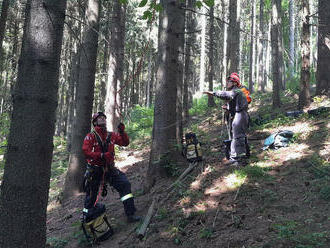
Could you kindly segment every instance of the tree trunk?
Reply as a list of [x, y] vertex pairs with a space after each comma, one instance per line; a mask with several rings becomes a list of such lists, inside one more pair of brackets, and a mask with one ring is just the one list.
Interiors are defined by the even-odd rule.
[[273, 108], [278, 108], [281, 106], [280, 97], [280, 88], [282, 84], [282, 82], [280, 72], [281, 61], [279, 58], [280, 51], [279, 51], [281, 46], [280, 31], [279, 29], [281, 28], [280, 24], [281, 8], [281, 0], [272, 0], [272, 23], [271, 32], [272, 54], [272, 60], [273, 82]]
[[64, 200], [66, 200], [70, 197], [82, 191], [82, 182], [85, 169], [85, 158], [82, 149], [83, 140], [86, 134], [90, 132], [93, 101], [93, 97], [95, 78], [96, 66], [96, 62], [98, 43], [99, 13], [99, 0], [88, 0], [88, 3], [85, 15], [87, 24], [84, 31], [80, 56], [80, 63], [79, 82], [77, 90], [77, 108], [73, 131], [71, 152], [69, 162], [68, 170], [65, 181], [64, 192]]
[[251, 6], [252, 10], [251, 15], [251, 24], [250, 43], [250, 59], [249, 78], [249, 88], [250, 92], [253, 92], [254, 90], [254, 86], [255, 68], [255, 36], [256, 24], [255, 26], [256, 20], [256, 16], [255, 18], [256, 11], [256, 7], [255, 0], [251, 0]]
[[265, 67], [264, 63], [265, 63], [264, 57], [265, 45], [266, 41], [265, 43], [264, 20], [264, 0], [260, 0], [260, 9], [259, 28], [260, 33], [259, 36], [259, 53], [258, 57], [259, 63], [259, 68], [258, 79], [257, 77], [259, 89], [263, 92], [265, 92], [265, 83], [264, 79]]
[[[186, 23], [186, 33], [185, 57], [185, 61], [183, 90], [183, 122], [185, 126], [186, 126], [189, 121], [189, 85], [193, 88], [193, 75], [192, 64], [193, 62], [191, 58], [192, 53], [192, 49], [194, 37], [195, 34], [193, 32], [196, 27], [193, 14], [191, 11], [188, 11], [186, 17], [187, 18]], [[187, 0], [187, 5], [189, 9], [193, 9], [194, 7], [195, 1], [193, 0]]]
[[176, 147], [176, 105], [178, 78], [178, 64], [180, 40], [180, 24], [183, 17], [182, 10], [179, 9], [180, 3], [175, 0], [160, 0], [164, 10], [160, 14], [159, 20], [158, 49], [158, 64], [156, 93], [155, 97], [154, 116], [153, 133], [152, 142], [149, 165], [145, 184], [146, 190], [150, 189], [156, 181], [158, 177], [162, 177], [166, 174], [165, 167], [175, 160], [178, 154]]
[[318, 12], [319, 17], [318, 34], [318, 54], [317, 77], [317, 81], [316, 94], [318, 95], [325, 94], [330, 96], [330, 50], [330, 22], [329, 24], [330, 17], [330, 2], [327, 0], [319, 0]]
[[60, 89], [58, 93], [59, 95], [59, 100], [57, 109], [56, 122], [56, 129], [55, 134], [56, 136], [60, 136], [61, 134], [63, 122], [63, 110], [64, 106], [65, 88], [65, 82], [59, 82], [59, 85]]
[[119, 1], [114, 1], [113, 11], [111, 23], [111, 27], [110, 52], [109, 62], [108, 77], [105, 112], [107, 116], [107, 126], [108, 130], [114, 130], [119, 123], [119, 115], [120, 111], [119, 106], [120, 106], [118, 90], [119, 90], [120, 84], [123, 80], [124, 60], [124, 50], [125, 28], [125, 17], [126, 7]]
[[[213, 87], [214, 69], [214, 6], [211, 6], [210, 9], [210, 19], [209, 38], [209, 70], [208, 77], [209, 85], [208, 89], [209, 91], [213, 91]], [[215, 105], [214, 97], [210, 96], [208, 96], [208, 107], [214, 107]]]
[[266, 48], [265, 57], [265, 65], [264, 82], [264, 87], [266, 88], [269, 83], [270, 75], [270, 71], [272, 58], [271, 47], [271, 42], [269, 42], [271, 39], [271, 27], [272, 27], [271, 23], [268, 23], [267, 30], [267, 41], [265, 44]]
[[310, 26], [309, 19], [310, 13], [309, 4], [308, 0], [302, 0], [302, 9], [303, 19], [301, 45], [302, 57], [301, 76], [300, 81], [300, 85], [299, 106], [298, 104], [299, 109], [301, 109], [306, 106], [309, 106], [311, 101], [310, 96], [310, 49], [311, 51], [310, 44]]
[[[2, 55], [3, 51], [2, 46], [4, 37], [5, 35], [6, 25], [8, 13], [9, 6], [10, 0], [3, 0], [2, 3], [1, 13], [0, 20], [0, 56], [1, 54], [0, 59], [4, 58], [3, 57]], [[1, 61], [1, 65], [2, 63], [4, 61]], [[1, 73], [3, 71], [1, 70], [0, 70]]]
[[45, 247], [46, 237], [46, 213], [50, 178], [57, 99], [59, 67], [66, 1], [62, 0], [55, 1], [51, 0], [31, 0], [26, 3], [26, 16], [24, 28], [23, 44], [18, 72], [18, 78], [13, 97], [13, 109], [8, 143], [8, 147], [0, 198], [0, 231], [1, 235], [0, 242], [0, 247], [4, 248], [21, 247]]
[[74, 122], [74, 118], [76, 106], [76, 94], [77, 84], [79, 76], [79, 62], [80, 52], [79, 47], [76, 52], [73, 56], [72, 58], [72, 62], [69, 83], [69, 90], [68, 88], [69, 96], [68, 94], [69, 99], [68, 118], [67, 123], [68, 121], [67, 128], [67, 132], [66, 130], [67, 136], [66, 138], [67, 142], [67, 151], [71, 153], [72, 142], [73, 128]]
[[289, 22], [290, 26], [289, 39], [289, 73], [292, 80], [294, 77], [294, 71], [295, 53], [295, 21], [294, 16], [295, 18], [294, 7], [294, 0], [289, 0]]
[[222, 70], [222, 74], [221, 85], [221, 89], [223, 89], [223, 85], [225, 81], [226, 83], [227, 72], [228, 74], [227, 67], [227, 59], [228, 61], [227, 46], [228, 48], [227, 42], [229, 41], [228, 36], [228, 24], [225, 22], [228, 22], [227, 13], [228, 6], [227, 8], [227, 6], [228, 0], [222, 0], [222, 13], [224, 21], [223, 24], [223, 51]]
[[108, 76], [109, 66], [110, 48], [110, 44], [109, 44], [111, 37], [109, 30], [111, 26], [111, 18], [110, 18], [112, 14], [112, 2], [110, 1], [106, 3], [105, 2], [106, 8], [103, 12], [104, 14], [104, 18], [106, 19], [104, 35], [105, 39], [104, 44], [104, 48], [102, 66], [102, 74], [104, 74], [100, 77], [102, 78], [101, 82], [100, 93], [100, 105], [99, 110], [103, 112], [105, 112], [106, 93], [107, 91], [106, 86], [108, 82], [109, 78]]
[[206, 21], [205, 10], [206, 9], [202, 8], [201, 21], [201, 35], [200, 40], [201, 38], [200, 47], [200, 66], [199, 85], [199, 90], [200, 92], [204, 91], [205, 83], [205, 63], [206, 37]]
[[228, 31], [227, 48], [227, 71], [226, 75], [228, 75], [233, 72], [238, 72], [239, 68], [240, 60], [240, 19], [239, 21], [240, 13], [240, 0], [230, 0], [229, 3], [229, 27]]
[[183, 144], [183, 96], [184, 64], [184, 51], [185, 37], [184, 33], [185, 29], [185, 10], [182, 9], [186, 6], [186, 1], [180, 1], [180, 7], [179, 5], [180, 13], [180, 17], [182, 18], [177, 18], [177, 35], [179, 36], [178, 53], [178, 72], [177, 79], [178, 77], [177, 84], [177, 110], [176, 108], [177, 117], [176, 132], [177, 144]]

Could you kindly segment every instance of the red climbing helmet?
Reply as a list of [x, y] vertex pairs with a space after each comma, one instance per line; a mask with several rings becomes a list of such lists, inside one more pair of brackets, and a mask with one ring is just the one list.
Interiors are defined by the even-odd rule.
[[239, 76], [236, 72], [232, 72], [234, 73], [231, 73], [229, 77], [227, 77], [227, 81], [231, 81], [232, 82], [239, 87], [241, 86]]
[[96, 112], [98, 113], [94, 113], [92, 117], [92, 122], [94, 127], [95, 125], [95, 123], [98, 117], [103, 116], [106, 118], [106, 115], [102, 112]]

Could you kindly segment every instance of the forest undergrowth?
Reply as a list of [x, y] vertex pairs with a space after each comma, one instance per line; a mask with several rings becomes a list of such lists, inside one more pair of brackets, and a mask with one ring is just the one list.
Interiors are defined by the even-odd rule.
[[[156, 209], [146, 234], [142, 241], [137, 238], [136, 231], [142, 224], [127, 224], [122, 205], [116, 192], [112, 190], [102, 201], [106, 206], [115, 234], [108, 240], [102, 243], [97, 247], [218, 247], [257, 248], [286, 247], [301, 248], [330, 247], [330, 134], [329, 110], [312, 115], [308, 114], [306, 108], [304, 113], [296, 117], [287, 117], [286, 112], [296, 110], [297, 100], [291, 93], [282, 97], [283, 107], [278, 111], [271, 110], [271, 96], [266, 94], [255, 98], [250, 107], [251, 125], [248, 135], [252, 153], [247, 167], [231, 167], [225, 165], [222, 141], [227, 138], [219, 103], [217, 108], [208, 110], [206, 98], [196, 101], [192, 109], [190, 125], [185, 131], [194, 131], [202, 144], [204, 161], [182, 181], [176, 184], [169, 195], [166, 190], [187, 167], [171, 165], [172, 176], [162, 180], [148, 193], [144, 193], [142, 187], [148, 164], [150, 137], [152, 121], [148, 119], [144, 124], [135, 122], [142, 116], [152, 116], [152, 111], [140, 109], [128, 126], [128, 130], [134, 138], [130, 147], [118, 151], [117, 164], [127, 175], [131, 182], [139, 215], [145, 216], [153, 198], [157, 197]], [[47, 247], [88, 247], [83, 234], [79, 227], [84, 195], [80, 195], [65, 203], [61, 202], [61, 193], [67, 167], [68, 156], [63, 138], [55, 137], [54, 142], [55, 148], [53, 158], [48, 210], [47, 231]], [[277, 150], [262, 150], [264, 140], [271, 134], [280, 130], [289, 130], [295, 133], [288, 147], [284, 147]], [[310, 109], [322, 107], [330, 107], [330, 100], [325, 97], [315, 97]]]

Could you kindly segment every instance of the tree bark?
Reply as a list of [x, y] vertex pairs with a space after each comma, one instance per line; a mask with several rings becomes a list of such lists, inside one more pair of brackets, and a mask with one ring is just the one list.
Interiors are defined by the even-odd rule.
[[227, 42], [229, 41], [228, 36], [228, 24], [226, 23], [225, 22], [228, 22], [228, 18], [227, 13], [228, 5], [227, 7], [228, 0], [222, 0], [222, 15], [224, 20], [223, 25], [223, 50], [222, 69], [221, 88], [222, 89], [223, 89], [223, 85], [226, 81], [227, 73], [227, 56], [228, 58], [227, 50], [227, 46], [228, 48]]
[[182, 18], [177, 18], [177, 35], [179, 36], [178, 53], [178, 73], [177, 78], [178, 76], [177, 95], [177, 107], [176, 111], [177, 115], [176, 134], [177, 144], [183, 144], [183, 92], [184, 70], [184, 51], [185, 37], [184, 33], [185, 29], [185, 16], [186, 12], [182, 9], [184, 8], [186, 4], [186, 0], [184, 1], [180, 1], [180, 7], [179, 5], [180, 13], [180, 17]]
[[294, 75], [294, 71], [295, 53], [295, 21], [294, 17], [295, 17], [294, 9], [295, 5], [294, 4], [294, 0], [289, 0], [289, 22], [290, 26], [289, 39], [289, 71], [291, 79], [293, 79]]
[[[208, 77], [209, 85], [208, 89], [209, 91], [213, 91], [213, 87], [214, 71], [214, 6], [211, 6], [209, 12], [210, 10], [210, 14], [209, 35], [209, 68]], [[215, 105], [214, 97], [212, 96], [208, 96], [208, 107], [214, 107]]]
[[180, 3], [175, 0], [160, 0], [164, 10], [160, 14], [159, 20], [158, 47], [158, 64], [156, 92], [155, 96], [154, 117], [152, 143], [150, 157], [145, 186], [147, 191], [151, 188], [158, 178], [166, 175], [165, 167], [175, 160], [178, 154], [176, 147], [176, 122], [177, 120], [176, 105], [178, 78], [178, 66], [180, 39], [180, 29], [181, 25], [178, 25], [183, 17], [182, 11], [179, 9]]
[[272, 23], [271, 32], [272, 54], [272, 59], [273, 81], [273, 108], [278, 108], [281, 106], [280, 97], [280, 88], [282, 84], [282, 79], [280, 74], [280, 70], [281, 62], [279, 58], [281, 43], [280, 34], [280, 27], [281, 4], [281, 0], [272, 0]]
[[251, 93], [254, 91], [255, 70], [255, 39], [256, 21], [255, 15], [256, 13], [256, 7], [255, 0], [251, 0], [251, 6], [252, 10], [251, 15], [251, 24], [250, 43], [250, 59], [249, 78], [249, 89]]
[[[1, 13], [0, 20], [0, 52], [2, 55], [2, 48], [3, 40], [5, 35], [6, 25], [8, 13], [9, 6], [10, 0], [3, 0], [2, 3]], [[0, 57], [1, 59], [2, 57], [2, 56]]]
[[201, 35], [200, 40], [201, 38], [200, 45], [200, 66], [199, 85], [199, 90], [200, 92], [205, 91], [204, 86], [205, 88], [205, 67], [206, 41], [206, 23], [205, 8], [202, 8], [201, 23]]
[[266, 51], [265, 46], [266, 40], [265, 42], [264, 21], [264, 0], [260, 0], [260, 6], [259, 29], [260, 32], [259, 37], [259, 54], [258, 58], [259, 62], [259, 68], [258, 79], [257, 77], [259, 89], [263, 92], [265, 92], [265, 82], [264, 78], [265, 70], [266, 67], [264, 63], [265, 63], [264, 56], [264, 51]]
[[68, 171], [66, 176], [64, 190], [64, 201], [70, 197], [82, 191], [82, 182], [85, 169], [85, 158], [82, 149], [83, 140], [86, 134], [90, 132], [93, 101], [96, 66], [96, 62], [98, 43], [99, 13], [100, 5], [99, 0], [88, 0], [88, 3], [85, 15], [87, 24], [84, 31], [82, 43], [82, 48], [80, 54], [80, 63], [79, 82], [77, 90], [77, 106], [76, 117], [74, 123], [72, 142], [71, 153], [69, 159]]
[[[193, 87], [193, 73], [192, 66], [193, 62], [191, 58], [192, 54], [192, 48], [195, 34], [193, 32], [196, 27], [193, 13], [190, 11], [188, 11], [186, 17], [187, 18], [186, 23], [186, 30], [185, 61], [183, 90], [183, 122], [185, 126], [189, 121], [189, 86]], [[187, 5], [189, 9], [193, 9], [194, 7], [195, 1], [193, 0], [187, 0]]]
[[330, 82], [330, 25], [329, 21], [330, 17], [330, 2], [327, 0], [319, 0], [318, 12], [319, 17], [318, 34], [318, 54], [317, 77], [317, 81], [316, 94], [319, 95], [325, 94], [330, 96], [330, 86], [329, 88]]
[[229, 27], [228, 31], [227, 48], [227, 71], [226, 75], [228, 75], [233, 72], [238, 72], [239, 68], [240, 60], [240, 19], [239, 21], [240, 13], [240, 0], [230, 0], [229, 3]]
[[311, 51], [310, 44], [310, 26], [309, 19], [310, 13], [309, 4], [308, 0], [302, 0], [302, 11], [303, 17], [301, 45], [302, 59], [301, 72], [300, 85], [299, 106], [298, 104], [299, 109], [301, 109], [306, 106], [309, 106], [311, 102], [310, 95], [310, 90], [309, 86], [310, 82], [310, 49]]
[[4, 248], [21, 247], [45, 247], [46, 237], [46, 214], [50, 177], [53, 146], [53, 138], [55, 127], [55, 118], [57, 102], [59, 67], [66, 1], [62, 0], [55, 1], [51, 0], [31, 0], [26, 3], [26, 12], [24, 29], [23, 44], [19, 65], [17, 82], [13, 96], [13, 109], [8, 142], [8, 148], [0, 199], [0, 247]]
[[107, 116], [107, 126], [109, 130], [114, 130], [120, 122], [119, 118], [120, 110], [119, 108], [120, 104], [118, 91], [120, 86], [120, 82], [123, 81], [124, 59], [125, 20], [126, 7], [119, 1], [114, 1], [114, 3], [111, 24], [111, 37], [109, 47], [110, 53], [109, 62], [108, 77], [105, 112]]

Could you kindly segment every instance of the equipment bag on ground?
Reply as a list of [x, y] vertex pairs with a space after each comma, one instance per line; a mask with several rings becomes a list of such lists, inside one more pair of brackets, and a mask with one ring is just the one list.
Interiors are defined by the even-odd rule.
[[203, 159], [202, 155], [201, 144], [198, 140], [195, 133], [190, 132], [185, 134], [185, 146], [183, 150], [183, 153], [186, 158], [188, 161], [189, 162], [195, 162], [202, 161]]
[[263, 150], [265, 150], [269, 148], [276, 149], [283, 147], [287, 147], [294, 134], [292, 131], [288, 130], [282, 130], [275, 133], [274, 133], [265, 139], [264, 143]]
[[97, 203], [96, 206], [91, 209], [89, 209], [87, 214], [85, 214], [81, 226], [84, 233], [88, 242], [95, 244], [108, 239], [113, 233], [113, 231], [111, 227], [107, 217], [105, 213], [105, 206], [102, 204]]

